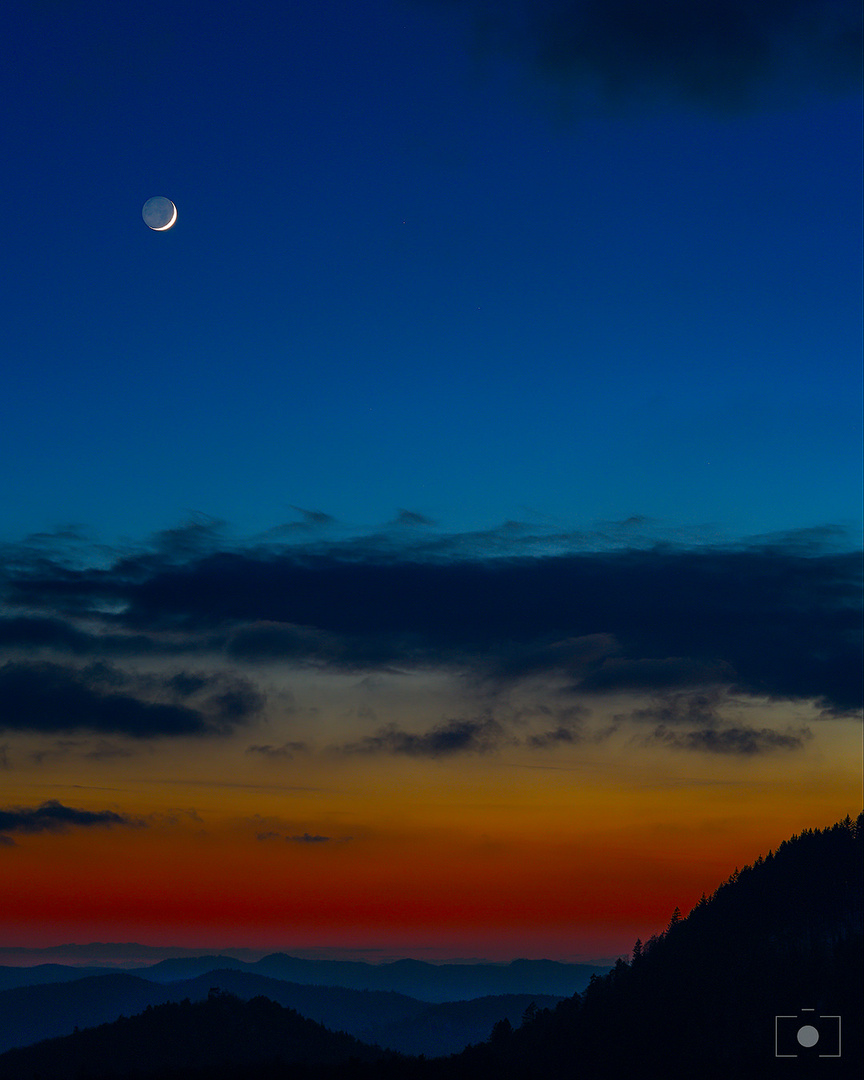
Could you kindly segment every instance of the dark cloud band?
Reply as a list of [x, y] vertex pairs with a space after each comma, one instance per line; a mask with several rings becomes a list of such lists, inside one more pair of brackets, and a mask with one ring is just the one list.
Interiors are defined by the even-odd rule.
[[177, 622], [201, 632], [234, 625], [226, 647], [237, 658], [283, 658], [345, 667], [370, 668], [418, 663], [463, 665], [505, 678], [547, 670], [563, 671], [586, 690], [660, 689], [714, 682], [733, 683], [746, 692], [793, 698], [818, 698], [837, 709], [860, 707], [860, 564], [854, 555], [800, 553], [793, 546], [733, 550], [650, 550], [524, 558], [427, 562], [354, 558], [347, 560], [336, 555], [265, 557], [226, 553], [155, 575], [129, 587], [129, 623], [146, 629]]
[[[74, 612], [87, 611], [90, 623], [100, 619], [115, 637], [136, 634], [163, 642], [180, 637], [183, 650], [222, 650], [234, 663], [278, 662], [344, 670], [447, 667], [499, 681], [553, 673], [576, 691], [604, 694], [626, 691], [658, 694], [719, 684], [742, 694], [818, 701], [837, 714], [861, 707], [861, 567], [859, 554], [820, 548], [814, 539], [791, 536], [771, 542], [713, 547], [676, 547], [671, 545], [548, 555], [533, 554], [467, 555], [465, 537], [439, 537], [427, 547], [361, 538], [344, 543], [229, 550], [124, 559], [99, 572], [52, 567], [43, 560], [33, 571], [19, 570], [8, 577], [7, 604], [40, 612], [59, 639], [55, 624], [76, 621]], [[76, 724], [104, 732], [194, 733], [241, 722], [263, 702], [249, 682], [214, 687], [207, 698], [193, 675], [175, 675], [172, 702], [148, 703], [124, 686], [107, 686], [58, 666], [12, 662], [0, 671], [0, 726], [53, 731]], [[32, 620], [23, 627], [22, 648], [33, 631]], [[104, 615], [106, 596], [112, 598], [117, 610]], [[13, 637], [14, 609], [5, 627]]]
[[[0, 667], [0, 730], [35, 732], [50, 734], [80, 730], [104, 734], [120, 734], [138, 739], [158, 737], [196, 736], [221, 733], [246, 720], [260, 709], [264, 698], [244, 679], [225, 680], [212, 677], [197, 678], [179, 674], [161, 683], [152, 679], [134, 678], [107, 664], [95, 663], [80, 669], [52, 662], [9, 662]], [[173, 696], [184, 697], [196, 690], [212, 690], [195, 708], [185, 704], [146, 700], [143, 692], [167, 688], [173, 690]]]

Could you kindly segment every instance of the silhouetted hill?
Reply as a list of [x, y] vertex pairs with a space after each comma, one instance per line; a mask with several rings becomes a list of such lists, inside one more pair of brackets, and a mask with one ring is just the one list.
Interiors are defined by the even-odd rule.
[[[122, 1015], [134, 1015], [149, 1006], [170, 1002], [205, 1000], [214, 985], [246, 1001], [262, 995], [334, 1030], [344, 1030], [369, 1042], [371, 1029], [386, 1034], [390, 1025], [422, 1016], [430, 1004], [391, 992], [359, 991], [336, 987], [318, 987], [293, 984], [244, 971], [223, 970], [210, 972], [197, 978], [164, 984], [150, 982], [138, 976], [121, 973], [90, 977], [74, 982], [0, 992], [0, 1052], [16, 1046], [24, 1046], [43, 1039], [72, 1033], [76, 1027], [83, 1028], [110, 1022]], [[426, 1045], [417, 1052], [450, 1053], [460, 1049], [472, 1039], [484, 1039], [489, 1031], [472, 1032], [461, 1045]]]
[[379, 1061], [384, 1052], [343, 1033], [335, 1033], [261, 996], [244, 1003], [232, 995], [214, 990], [205, 1001], [170, 1003], [146, 1009], [142, 1014], [0, 1055], [0, 1079], [17, 1080], [37, 1076], [42, 1080], [104, 1080], [126, 1077], [218, 1077], [231, 1070], [231, 1075], [259, 1075], [259, 1070], [295, 1077], [309, 1076], [308, 1066]]
[[[515, 1032], [500, 1024], [487, 1044], [471, 1048], [449, 1061], [375, 1071], [376, 1080], [390, 1078], [533, 1080], [612, 1080], [662, 1077], [666, 1080], [741, 1080], [813, 1076], [856, 1077], [862, 1075], [862, 889], [864, 817], [822, 830], [806, 830], [731, 876], [710, 898], [703, 898], [686, 919], [675, 912], [665, 933], [635, 947], [631, 963], [620, 961], [606, 977], [593, 979], [586, 991], [539, 1013]], [[816, 1028], [820, 1038], [812, 1047], [800, 1044], [796, 1033], [804, 1026]], [[837, 1052], [838, 1015], [840, 1019], [840, 1058], [818, 1056]], [[354, 1076], [373, 1076], [360, 1067]], [[794, 1057], [775, 1057], [777, 1049]]]
[[158, 984], [122, 972], [53, 985], [24, 987], [0, 992], [0, 1052], [114, 1020], [123, 1015], [133, 1015], [150, 1006], [172, 1001], [205, 1000], [211, 987], [217, 986], [245, 1001], [261, 995], [333, 1030], [345, 1031], [360, 1039], [402, 1052], [432, 1056], [454, 1053], [487, 1037], [494, 1023], [506, 1017], [515, 1025], [532, 999], [544, 1006], [553, 1006], [557, 999], [549, 996], [515, 995], [441, 1004], [432, 1004], [388, 991], [365, 991], [294, 984], [245, 971], [220, 970], [176, 983]]
[[[260, 997], [245, 1005], [221, 993], [204, 1003], [164, 1006], [91, 1032], [0, 1056], [0, 1080], [30, 1080], [36, 1073], [44, 1080], [119, 1080], [134, 1075], [145, 1080], [269, 1080], [284, 1076], [289, 1061], [292, 1080], [560, 1080], [692, 1080], [763, 1080], [825, 1076], [858, 1078], [862, 1069], [862, 891], [864, 814], [822, 830], [806, 830], [739, 871], [682, 919], [676, 908], [666, 932], [634, 947], [633, 957], [552, 1008], [528, 1008], [525, 1022], [514, 1030], [513, 1019], [497, 1021], [489, 1039], [448, 1058], [425, 1059], [389, 1055], [328, 1031]], [[296, 1022], [310, 1025], [308, 1044]], [[281, 1013], [293, 1018], [290, 1038]], [[335, 1046], [327, 1038], [348, 1040]]]
[[558, 999], [544, 995], [503, 995], [463, 1001], [431, 1004], [389, 991], [360, 991], [343, 988], [300, 985], [245, 972], [215, 971], [188, 981], [168, 985], [176, 1001], [185, 996], [194, 1000], [206, 998], [209, 987], [215, 985], [243, 999], [263, 995], [333, 1030], [342, 1030], [363, 1041], [406, 1054], [437, 1056], [456, 1053], [470, 1043], [487, 1039], [495, 1023], [505, 1018], [515, 1025], [519, 1023], [525, 1010], [533, 1001], [544, 1007], [552, 1007]]
[[171, 1000], [172, 992], [166, 988], [127, 973], [115, 973], [107, 975], [90, 976], [69, 982], [21, 987], [0, 992], [0, 1052], [16, 1046], [25, 1046], [42, 1039], [71, 1033], [75, 1027], [91, 1027], [115, 1019], [123, 1013], [134, 1014], [151, 1005]]
[[53, 983], [74, 981], [92, 975], [106, 974], [118, 970], [99, 967], [79, 967], [57, 964], [42, 964], [29, 967], [7, 966], [0, 966], [0, 991], [26, 986], [33, 986]]
[[152, 981], [159, 982], [171, 982], [193, 978], [211, 971], [232, 969], [240, 971], [254, 971], [254, 964], [233, 957], [220, 955], [211, 955], [207, 956], [170, 958], [149, 966], [137, 969], [137, 973]]
[[406, 1055], [444, 1056], [457, 1053], [470, 1044], [486, 1040], [496, 1024], [504, 1021], [517, 1028], [529, 1008], [552, 1008], [557, 1003], [555, 997], [530, 995], [501, 995], [484, 997], [466, 1001], [429, 1004], [424, 1010], [409, 1018], [384, 1024], [374, 1024], [365, 1029], [351, 1032], [364, 1041], [371, 1042]]
[[244, 1000], [257, 996], [265, 996], [332, 1030], [345, 1031], [366, 1042], [378, 1042], [367, 1033], [375, 1024], [385, 1031], [388, 1025], [418, 1016], [428, 1007], [427, 1003], [391, 992], [360, 991], [337, 987], [321, 987], [296, 984], [249, 972], [224, 970], [207, 973], [192, 980], [169, 984], [177, 999], [188, 996], [193, 1000], [206, 998], [209, 987], [216, 985]]

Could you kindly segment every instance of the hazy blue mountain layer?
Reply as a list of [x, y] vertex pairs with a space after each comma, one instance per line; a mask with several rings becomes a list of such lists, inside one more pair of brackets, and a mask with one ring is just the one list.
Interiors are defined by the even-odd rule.
[[167, 1002], [206, 1000], [214, 986], [245, 1000], [261, 995], [328, 1027], [400, 1052], [432, 1056], [455, 1053], [470, 1043], [486, 1039], [495, 1023], [505, 1018], [516, 1027], [532, 1001], [539, 1007], [553, 1006], [559, 998], [546, 995], [499, 995], [466, 1001], [432, 1004], [388, 991], [365, 991], [290, 983], [245, 971], [222, 969], [190, 979], [161, 984], [124, 972], [87, 977], [76, 981], [0, 991], [0, 1052], [107, 1022]]

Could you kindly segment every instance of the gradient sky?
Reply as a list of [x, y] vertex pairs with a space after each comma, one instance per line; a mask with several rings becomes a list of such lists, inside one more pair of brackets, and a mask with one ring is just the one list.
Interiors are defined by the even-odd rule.
[[[12, 0], [0, 49], [4, 204], [0, 441], [0, 946], [132, 939], [152, 944], [368, 950], [368, 956], [612, 958], [788, 835], [861, 810], [861, 11], [851, 0], [720, 2], [393, 0], [125, 5]], [[154, 194], [177, 203], [176, 227], [151, 233], [140, 208]]]

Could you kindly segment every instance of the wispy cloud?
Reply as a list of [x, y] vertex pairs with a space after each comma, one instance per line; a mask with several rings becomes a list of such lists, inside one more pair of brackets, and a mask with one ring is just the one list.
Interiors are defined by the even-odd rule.
[[421, 513], [403, 508], [399, 510], [396, 518], [393, 524], [398, 526], [419, 527], [429, 527], [434, 526], [435, 522], [431, 519]]
[[398, 754], [416, 757], [440, 757], [466, 753], [485, 753], [498, 748], [506, 738], [504, 727], [491, 717], [483, 717], [475, 719], [452, 719], [435, 726], [426, 732], [418, 733], [402, 730], [393, 725], [386, 726], [356, 742], [346, 744], [341, 748], [344, 753], [376, 754]]
[[268, 831], [256, 833], [256, 840], [263, 842], [274, 841], [282, 841], [305, 845], [318, 845], [328, 843], [346, 843], [353, 840], [352, 836], [334, 837], [305, 832], [299, 835], [287, 835], [277, 831]]
[[626, 716], [615, 717], [619, 724], [629, 723], [654, 726], [649, 735], [636, 735], [637, 741], [664, 745], [673, 749], [715, 754], [750, 756], [781, 751], [798, 751], [814, 736], [805, 724], [795, 729], [788, 727], [782, 731], [766, 727], [758, 728], [735, 720], [734, 713], [742, 708], [744, 701], [732, 698], [723, 688], [715, 687], [706, 691], [686, 691], [660, 695], [645, 707], [635, 709]]
[[712, 725], [720, 722], [722, 706], [730, 704], [728, 696], [723, 690], [716, 687], [708, 691], [691, 691], [665, 694], [657, 697], [647, 706], [633, 710], [627, 718], [636, 721], [666, 726], [695, 725]]
[[246, 753], [260, 755], [266, 758], [290, 760], [297, 754], [308, 750], [307, 744], [302, 741], [288, 741], [277, 746], [270, 744], [254, 744], [247, 747]]
[[712, 727], [683, 732], [660, 725], [653, 733], [652, 740], [679, 749], [719, 754], [751, 756], [782, 750], [799, 750], [813, 734], [806, 726], [794, 731], [780, 732], [769, 728], [735, 727], [718, 728]]
[[528, 745], [533, 748], [545, 748], [557, 746], [564, 744], [573, 745], [582, 741], [582, 734], [578, 729], [571, 726], [558, 725], [558, 727], [539, 733], [531, 735], [528, 740]]

